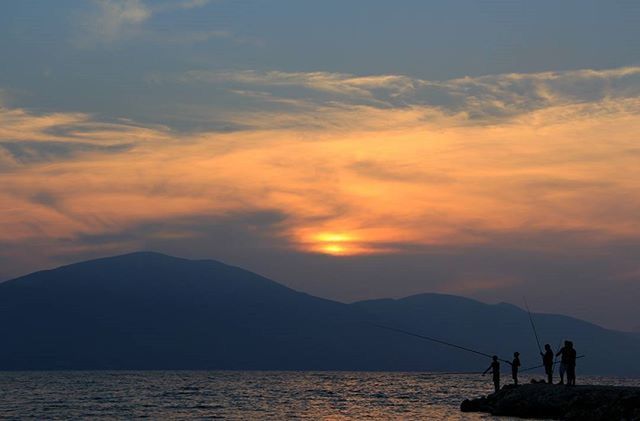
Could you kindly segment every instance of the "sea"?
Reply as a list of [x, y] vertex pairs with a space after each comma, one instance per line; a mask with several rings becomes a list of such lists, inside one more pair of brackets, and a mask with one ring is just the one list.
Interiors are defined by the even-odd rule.
[[[30, 419], [45, 420], [68, 419], [123, 419], [146, 418], [154, 419], [305, 420], [466, 420], [510, 419], [480, 414], [463, 414], [458, 408], [464, 399], [485, 395], [492, 391], [491, 377], [472, 374], [361, 372], [284, 372], [262, 371], [169, 371], [111, 372], [69, 371], [65, 372], [0, 372], [0, 419]], [[640, 379], [626, 379], [610, 377], [578, 377], [578, 383], [640, 386]], [[528, 382], [532, 376], [522, 376], [521, 381]], [[505, 376], [504, 381], [508, 383], [510, 379]]]

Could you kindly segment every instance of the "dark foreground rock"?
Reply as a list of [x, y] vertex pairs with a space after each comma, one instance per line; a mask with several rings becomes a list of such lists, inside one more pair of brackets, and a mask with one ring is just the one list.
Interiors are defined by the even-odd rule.
[[640, 387], [592, 386], [576, 386], [570, 387], [559, 385], [537, 384], [526, 384], [517, 387], [510, 385], [504, 387], [498, 392], [485, 397], [464, 401], [461, 405], [461, 412], [483, 412], [501, 416], [514, 416], [524, 418], [539, 418], [588, 421], [595, 420], [635, 420], [640, 421]]

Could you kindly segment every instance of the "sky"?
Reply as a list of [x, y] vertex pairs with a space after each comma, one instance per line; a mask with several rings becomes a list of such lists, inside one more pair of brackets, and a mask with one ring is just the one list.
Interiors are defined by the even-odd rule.
[[86, 259], [148, 249], [184, 257], [216, 259], [258, 272], [295, 289], [344, 302], [434, 292], [462, 295], [491, 303], [505, 301], [521, 306], [525, 296], [533, 311], [568, 314], [614, 329], [640, 330], [640, 52], [640, 2], [629, 0], [581, 1], [261, 0], [58, 0], [8, 0], [0, 6], [0, 280]]

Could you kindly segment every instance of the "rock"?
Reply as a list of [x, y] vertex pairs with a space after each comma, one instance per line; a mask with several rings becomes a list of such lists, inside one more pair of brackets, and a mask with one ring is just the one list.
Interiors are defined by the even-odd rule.
[[583, 421], [610, 420], [640, 421], [640, 387], [592, 386], [575, 386], [551, 385], [543, 383], [535, 383], [518, 386], [508, 385], [502, 388], [499, 392], [483, 397], [462, 402], [461, 407], [461, 412], [484, 412], [499, 416], [514, 416], [524, 418], [540, 418]]
[[468, 399], [464, 400], [461, 405], [461, 412], [491, 412], [492, 407], [488, 403], [488, 398], [479, 398], [471, 400]]

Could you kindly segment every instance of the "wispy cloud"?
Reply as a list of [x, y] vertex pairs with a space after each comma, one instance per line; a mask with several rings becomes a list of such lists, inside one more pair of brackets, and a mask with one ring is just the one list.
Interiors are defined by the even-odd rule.
[[[132, 145], [123, 144], [119, 144], [103, 146], [86, 143], [49, 141], [45, 142], [41, 141], [0, 141], [0, 149], [2, 149], [18, 162], [22, 164], [26, 164], [48, 162], [53, 162], [72, 158], [80, 154], [87, 153], [117, 153], [127, 149]], [[2, 169], [0, 164], [0, 170]]]
[[[71, 236], [97, 234], [149, 222], [191, 215], [227, 215], [234, 212], [275, 210], [288, 214], [279, 234], [292, 247], [312, 251], [334, 246], [337, 253], [402, 251], [404, 246], [482, 243], [496, 238], [486, 233], [555, 229], [599, 232], [594, 241], [612, 236], [640, 235], [637, 203], [626, 198], [613, 219], [607, 205], [623, 198], [638, 197], [638, 154], [633, 152], [638, 124], [637, 115], [628, 111], [639, 107], [637, 99], [609, 95], [604, 100], [565, 104], [561, 101], [488, 126], [484, 122], [460, 124], [460, 116], [419, 106], [384, 108], [355, 105], [327, 105], [318, 117], [282, 112], [274, 123], [274, 114], [239, 113], [238, 118], [256, 128], [228, 133], [177, 133], [164, 126], [144, 127], [128, 122], [102, 123], [85, 114], [64, 113], [40, 115], [17, 109], [0, 112], [4, 172], [1, 181], [6, 187], [4, 201], [22, 209], [8, 220], [6, 240], [42, 235], [45, 228]], [[72, 222], [65, 228], [52, 220], [31, 232], [32, 220], [47, 221], [44, 216], [29, 215], [29, 209], [39, 212], [30, 201], [34, 191], [57, 198], [56, 219], [63, 216]], [[336, 246], [316, 237], [324, 233], [342, 238]], [[115, 173], [120, 182], [113, 183]]]
[[81, 25], [83, 29], [83, 33], [74, 40], [77, 45], [86, 47], [95, 44], [102, 45], [112, 43], [120, 39], [132, 36], [138, 31], [142, 24], [151, 17], [152, 11], [140, 0], [100, 0], [95, 2], [96, 8], [92, 13], [84, 16]]
[[161, 2], [152, 2], [140, 0], [94, 0], [94, 9], [87, 13], [76, 17], [82, 30], [76, 35], [73, 41], [76, 46], [84, 48], [112, 45], [121, 42], [135, 40], [158, 43], [189, 43], [204, 42], [211, 39], [219, 38], [236, 39], [231, 32], [225, 30], [185, 31], [168, 32], [155, 30], [147, 25], [158, 14], [173, 13], [203, 7], [211, 2], [207, 0], [192, 0]]
[[[226, 86], [241, 95], [248, 92], [253, 99], [281, 103], [286, 98], [297, 103], [303, 111], [305, 106], [316, 105], [343, 107], [347, 105], [359, 105], [387, 109], [391, 108], [430, 107], [448, 114], [458, 114], [469, 120], [492, 120], [508, 118], [536, 110], [555, 106], [596, 102], [614, 99], [637, 98], [640, 94], [640, 66], [606, 70], [585, 70], [523, 74], [509, 74], [462, 78], [443, 81], [429, 81], [400, 75], [356, 76], [342, 73], [314, 72], [305, 73], [299, 72], [214, 71], [196, 70], [187, 72], [172, 79], [181, 83]], [[260, 98], [256, 94], [256, 89], [263, 94]], [[154, 79], [162, 82], [161, 76]]]

